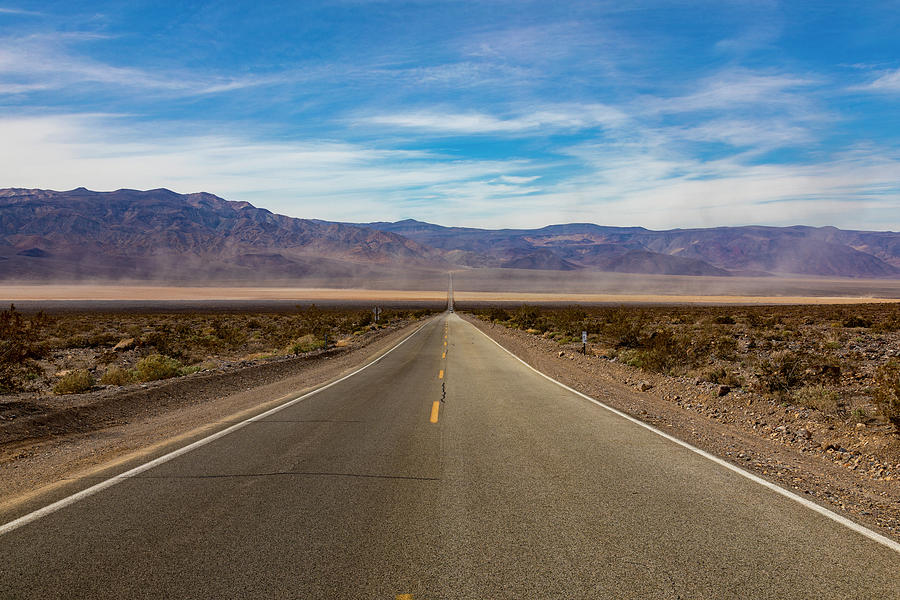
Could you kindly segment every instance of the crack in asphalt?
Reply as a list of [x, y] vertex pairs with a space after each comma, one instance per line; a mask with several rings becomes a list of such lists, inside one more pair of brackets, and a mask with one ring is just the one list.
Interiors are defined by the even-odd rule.
[[[337, 420], [323, 419], [319, 420], [309, 419], [302, 419], [298, 420], [288, 419], [261, 419], [263, 420], [252, 421], [248, 424], [283, 423], [364, 423], [367, 421], [361, 420]], [[243, 421], [235, 420], [237, 421], [218, 421], [218, 423], [239, 423]]]
[[[354, 473], [327, 472], [276, 471], [274, 472], [252, 473], [222, 474], [192, 475], [165, 475], [161, 476], [145, 475], [134, 476], [128, 479], [159, 479], [163, 480], [198, 479], [237, 478], [287, 476], [328, 476], [362, 478], [403, 480], [424, 481], [440, 481], [440, 478], [434, 477], [409, 476], [403, 475], [389, 475]], [[80, 478], [66, 478], [70, 481], [98, 479], [103, 479], [100, 477], [84, 477]]]
[[682, 596], [678, 593], [676, 583], [674, 578], [669, 570], [662, 567], [658, 569], [653, 565], [634, 560], [624, 559], [621, 561], [625, 564], [628, 564], [643, 567], [655, 575], [659, 569], [663, 572], [668, 580], [670, 591], [675, 600], [681, 600]]

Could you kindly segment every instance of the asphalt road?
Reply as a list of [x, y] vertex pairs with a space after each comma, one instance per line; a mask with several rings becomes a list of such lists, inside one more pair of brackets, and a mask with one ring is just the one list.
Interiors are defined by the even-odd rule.
[[373, 366], [283, 410], [0, 536], [0, 598], [334, 598], [347, 599], [528, 598], [854, 598], [877, 599], [900, 598], [900, 554], [552, 383], [527, 368], [453, 313], [434, 319]]

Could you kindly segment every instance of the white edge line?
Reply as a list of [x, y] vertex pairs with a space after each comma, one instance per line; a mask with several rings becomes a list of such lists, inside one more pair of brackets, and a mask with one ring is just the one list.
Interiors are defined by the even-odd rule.
[[840, 524], [845, 526], [886, 547], [900, 553], [900, 543], [851, 520], [741, 468], [656, 428], [619, 410], [605, 404], [554, 379], [530, 365], [477, 327], [470, 323], [478, 331], [488, 339], [531, 370], [561, 387], [613, 413], [701, 456], [808, 508]]
[[124, 480], [132, 478], [144, 472], [174, 459], [236, 431], [253, 422], [263, 419], [340, 383], [377, 363], [421, 331], [427, 323], [424, 323], [394, 346], [375, 359], [343, 377], [283, 403], [258, 415], [254, 416], [176, 450], [103, 481], [0, 526], [0, 536], [12, 531], [113, 486]]

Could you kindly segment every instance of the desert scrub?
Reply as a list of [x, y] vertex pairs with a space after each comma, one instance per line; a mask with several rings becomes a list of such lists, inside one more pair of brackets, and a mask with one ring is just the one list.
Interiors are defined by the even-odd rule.
[[106, 371], [100, 379], [100, 383], [103, 385], [114, 385], [119, 386], [126, 385], [135, 380], [133, 375], [130, 371], [117, 367], [112, 367]]
[[291, 354], [295, 355], [314, 350], [324, 347], [325, 344], [324, 339], [319, 339], [315, 336], [308, 334], [291, 342], [286, 348], [284, 352], [286, 354]]
[[38, 313], [29, 319], [24, 317], [11, 305], [9, 309], [0, 312], [0, 394], [21, 390], [26, 382], [32, 380], [42, 372], [35, 360], [43, 357], [46, 353], [46, 347], [37, 343], [37, 331], [50, 320], [42, 313]]
[[807, 385], [795, 391], [794, 396], [794, 401], [799, 405], [814, 409], [827, 414], [836, 414], [840, 412], [840, 394], [835, 390], [822, 385]]
[[757, 371], [757, 383], [763, 392], [770, 393], [778, 397], [783, 397], [787, 395], [803, 381], [804, 374], [806, 367], [804, 358], [801, 354], [786, 350], [773, 352], [770, 357], [760, 361]]
[[69, 394], [75, 394], [87, 392], [94, 386], [95, 381], [89, 370], [83, 369], [79, 369], [61, 377], [53, 387], [53, 392], [60, 395]]
[[182, 366], [180, 362], [176, 359], [159, 354], [151, 354], [138, 362], [135, 369], [135, 376], [138, 381], [145, 382], [170, 378], [180, 375]]
[[900, 361], [894, 358], [877, 369], [873, 389], [873, 399], [880, 412], [893, 425], [896, 432], [900, 432]]
[[724, 367], [719, 367], [706, 371], [701, 378], [709, 382], [735, 388], [742, 388], [745, 384], [743, 378], [733, 371], [729, 370]]

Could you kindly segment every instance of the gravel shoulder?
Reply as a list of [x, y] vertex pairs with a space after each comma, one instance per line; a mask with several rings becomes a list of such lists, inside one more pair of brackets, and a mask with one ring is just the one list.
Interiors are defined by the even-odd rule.
[[900, 466], [896, 440], [885, 441], [884, 435], [817, 422], [814, 413], [784, 407], [751, 393], [730, 393], [719, 397], [719, 386], [646, 372], [596, 356], [579, 354], [580, 347], [566, 347], [540, 336], [462, 315], [478, 328], [533, 367], [565, 384], [689, 443], [795, 492], [892, 538], [900, 541]]
[[132, 461], [149, 459], [267, 409], [354, 370], [394, 345], [417, 328], [425, 320], [411, 320], [346, 340], [341, 346], [322, 352], [208, 373], [203, 372], [148, 384], [131, 385], [72, 396], [60, 396], [38, 404], [23, 401], [17, 418], [0, 421], [0, 523], [54, 500], [61, 489]]

